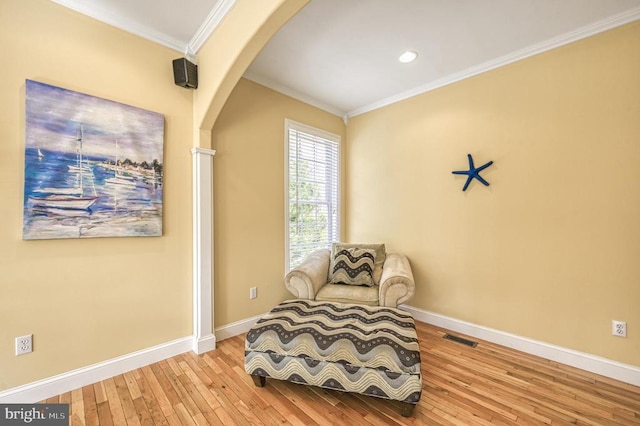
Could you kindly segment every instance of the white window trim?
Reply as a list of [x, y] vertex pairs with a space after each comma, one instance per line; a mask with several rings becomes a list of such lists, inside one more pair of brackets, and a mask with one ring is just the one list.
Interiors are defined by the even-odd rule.
[[341, 136], [336, 134], [285, 118], [284, 147], [284, 154], [285, 176], [284, 182], [285, 230], [285, 274], [290, 271], [290, 261], [289, 257], [290, 251], [290, 235], [289, 222], [290, 218], [289, 211], [289, 130], [290, 128], [332, 141], [338, 144], [337, 186], [337, 224], [337, 230], [336, 234], [340, 239], [341, 235], [341, 227], [342, 217], [341, 213], [342, 193], [341, 175], [342, 163], [342, 147]]

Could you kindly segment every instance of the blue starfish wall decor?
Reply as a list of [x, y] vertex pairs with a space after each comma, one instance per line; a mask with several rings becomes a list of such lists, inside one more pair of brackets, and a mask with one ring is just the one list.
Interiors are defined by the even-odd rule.
[[493, 161], [490, 161], [483, 165], [477, 168], [474, 166], [474, 162], [471, 154], [468, 154], [469, 170], [461, 171], [453, 171], [452, 174], [466, 175], [468, 176], [466, 181], [462, 190], [466, 191], [471, 181], [475, 178], [486, 186], [489, 186], [489, 183], [479, 175], [480, 171], [481, 171], [493, 164]]

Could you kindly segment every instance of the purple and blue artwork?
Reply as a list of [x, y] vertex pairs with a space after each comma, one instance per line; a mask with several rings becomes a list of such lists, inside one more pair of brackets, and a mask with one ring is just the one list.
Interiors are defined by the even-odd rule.
[[111, 237], [162, 236], [164, 115], [158, 113], [31, 80], [26, 80], [25, 171], [23, 217], [23, 240], [44, 239]]

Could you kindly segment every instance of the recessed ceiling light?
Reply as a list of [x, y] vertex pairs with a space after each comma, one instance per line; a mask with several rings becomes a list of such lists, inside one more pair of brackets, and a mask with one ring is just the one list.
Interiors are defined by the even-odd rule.
[[406, 51], [400, 55], [398, 59], [400, 62], [405, 63], [409, 63], [413, 61], [417, 58], [418, 54], [417, 52], [413, 51]]

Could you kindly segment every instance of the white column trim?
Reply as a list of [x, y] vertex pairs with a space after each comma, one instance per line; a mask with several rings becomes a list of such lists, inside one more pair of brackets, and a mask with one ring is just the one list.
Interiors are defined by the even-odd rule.
[[215, 155], [216, 151], [214, 150], [203, 148], [197, 147], [195, 147], [191, 149], [192, 154], [196, 154], [196, 153], [209, 155], [213, 157]]
[[212, 350], [216, 348], [216, 338], [214, 332], [214, 307], [213, 298], [214, 294], [213, 255], [213, 231], [213, 157], [216, 151], [202, 148], [192, 148], [193, 174], [193, 351], [198, 354]]

